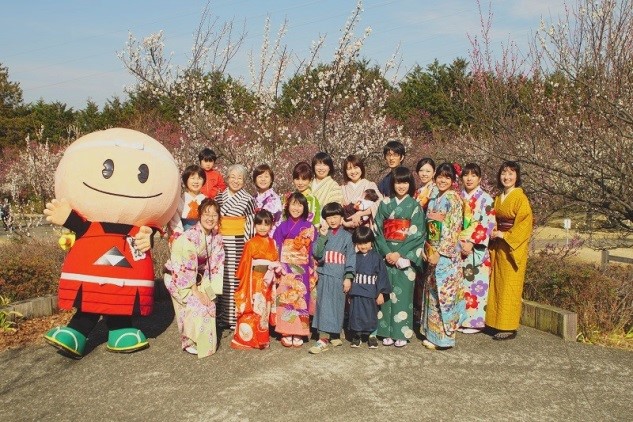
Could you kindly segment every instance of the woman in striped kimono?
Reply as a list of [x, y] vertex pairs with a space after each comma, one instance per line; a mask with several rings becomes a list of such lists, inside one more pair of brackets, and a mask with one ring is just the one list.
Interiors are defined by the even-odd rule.
[[228, 168], [227, 188], [216, 197], [221, 207], [222, 222], [220, 230], [223, 240], [225, 252], [225, 261], [223, 287], [223, 293], [220, 297], [219, 303], [220, 307], [220, 324], [234, 329], [236, 323], [236, 319], [234, 293], [240, 283], [236, 276], [236, 271], [242, 255], [245, 243], [253, 235], [253, 222], [255, 206], [253, 197], [243, 188], [249, 172], [242, 165], [236, 164]]

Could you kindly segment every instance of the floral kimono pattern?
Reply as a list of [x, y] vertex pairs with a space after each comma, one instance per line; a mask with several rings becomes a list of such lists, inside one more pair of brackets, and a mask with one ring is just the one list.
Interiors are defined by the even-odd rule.
[[269, 269], [279, 256], [274, 241], [270, 238], [257, 235], [246, 243], [242, 257], [236, 273], [237, 278], [241, 281], [235, 293], [235, 298], [237, 318], [237, 323], [231, 347], [236, 349], [255, 348], [262, 349], [269, 346], [269, 318], [272, 301], [273, 289], [272, 278], [264, 277], [269, 273]]
[[282, 217], [282, 212], [283, 210], [280, 196], [271, 188], [254, 196], [255, 206], [255, 213], [262, 209], [268, 210], [273, 216], [273, 226], [268, 236], [272, 237], [276, 228], [280, 224]]
[[463, 258], [463, 277], [464, 303], [462, 307], [464, 311], [462, 326], [468, 328], [484, 329], [485, 325], [485, 315], [488, 294], [491, 263], [488, 246], [491, 235], [496, 223], [492, 197], [479, 187], [469, 194], [462, 190], [461, 195], [464, 202], [464, 227], [459, 239], [473, 244], [472, 253]]
[[[189, 346], [195, 346], [198, 351], [198, 357], [202, 358], [215, 353], [217, 344], [216, 321], [216, 307], [214, 294], [205, 289], [205, 285], [215, 284], [220, 285], [223, 277], [224, 265], [224, 252], [222, 238], [217, 232], [206, 235], [199, 223], [192, 228], [186, 231], [173, 242], [170, 259], [166, 264], [165, 284], [172, 298], [178, 328], [181, 338], [181, 346], [183, 350]], [[200, 289], [206, 291], [208, 296], [214, 301], [208, 306], [203, 305], [192, 292], [192, 288], [201, 274]]]
[[310, 335], [310, 319], [309, 306], [311, 299], [311, 270], [313, 266], [313, 243], [316, 237], [316, 229], [311, 223], [304, 219], [295, 220], [291, 218], [282, 222], [277, 229], [273, 237], [278, 248], [280, 261], [284, 270], [276, 290], [274, 308], [274, 314], [271, 318], [274, 322], [276, 332], [287, 336], [291, 335], [306, 336]]
[[463, 305], [462, 272], [462, 263], [459, 245], [459, 236], [462, 230], [463, 218], [463, 203], [458, 193], [452, 190], [448, 190], [442, 195], [432, 197], [428, 204], [427, 213], [428, 234], [424, 252], [428, 256], [435, 252], [439, 253], [439, 262], [435, 265], [427, 264], [425, 275], [425, 286], [421, 327], [422, 334], [432, 343], [441, 347], [452, 347], [455, 343], [455, 333], [460, 324], [462, 313], [460, 306]]

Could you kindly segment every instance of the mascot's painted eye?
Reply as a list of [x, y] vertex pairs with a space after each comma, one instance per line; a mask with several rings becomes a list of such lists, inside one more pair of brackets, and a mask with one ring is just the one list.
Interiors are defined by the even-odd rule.
[[103, 166], [102, 175], [105, 179], [109, 179], [112, 175], [114, 171], [114, 165], [113, 160], [109, 159], [108, 159], [104, 161]]
[[139, 167], [138, 179], [141, 183], [145, 183], [148, 179], [149, 175], [149, 169], [147, 165], [142, 163]]

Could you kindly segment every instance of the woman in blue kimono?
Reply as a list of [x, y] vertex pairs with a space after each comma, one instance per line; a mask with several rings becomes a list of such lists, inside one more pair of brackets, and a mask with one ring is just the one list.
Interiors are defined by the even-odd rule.
[[459, 326], [463, 303], [461, 251], [459, 245], [459, 236], [462, 230], [463, 218], [463, 202], [454, 188], [457, 178], [455, 169], [451, 163], [444, 163], [437, 167], [434, 178], [438, 193], [430, 199], [426, 213], [428, 230], [427, 241], [424, 248], [425, 258], [428, 264], [426, 271], [421, 331], [425, 338], [422, 343], [429, 349], [449, 349], [455, 345], [455, 333]]

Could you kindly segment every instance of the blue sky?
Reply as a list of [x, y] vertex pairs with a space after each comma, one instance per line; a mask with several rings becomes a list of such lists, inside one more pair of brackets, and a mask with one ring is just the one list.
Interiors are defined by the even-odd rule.
[[[0, 63], [9, 69], [10, 80], [20, 83], [26, 103], [43, 98], [46, 102], [60, 101], [76, 109], [85, 107], [86, 101], [91, 99], [101, 106], [115, 95], [125, 98], [124, 87], [133, 85], [135, 80], [124, 68], [116, 53], [124, 49], [129, 31], [139, 40], [163, 29], [166, 51], [173, 52], [174, 63], [185, 63], [206, 0], [185, 1], [149, 0], [121, 0], [99, 1], [77, 0], [23, 0], [3, 3], [0, 19]], [[357, 31], [359, 35], [368, 26], [373, 30], [361, 55], [377, 64], [383, 65], [399, 45], [402, 58], [401, 76], [416, 63], [425, 66], [437, 58], [442, 63], [449, 63], [457, 57], [468, 58], [470, 46], [467, 34], [476, 35], [481, 31], [476, 0], [365, 0], [363, 14]], [[290, 23], [286, 43], [298, 56], [305, 56], [312, 42], [322, 34], [326, 34], [326, 52], [331, 52], [340, 35], [340, 30], [357, 2], [350, 0], [211, 0], [211, 12], [220, 22], [232, 20], [240, 24], [245, 23], [248, 34], [245, 45], [229, 70], [232, 77], [247, 76], [246, 64], [249, 51], [259, 52], [266, 17], [270, 16], [273, 34], [286, 17]], [[494, 46], [511, 39], [524, 48], [531, 33], [537, 30], [542, 16], [547, 21], [563, 11], [563, 0], [492, 0]], [[329, 60], [329, 54], [323, 54], [323, 61]], [[488, 1], [484, 0], [482, 8], [487, 9]]]

